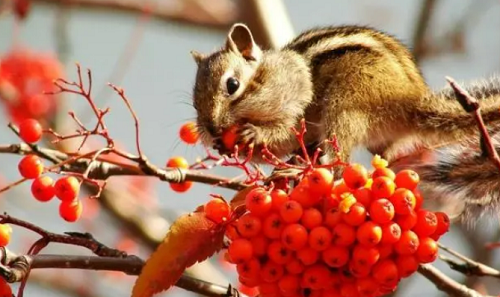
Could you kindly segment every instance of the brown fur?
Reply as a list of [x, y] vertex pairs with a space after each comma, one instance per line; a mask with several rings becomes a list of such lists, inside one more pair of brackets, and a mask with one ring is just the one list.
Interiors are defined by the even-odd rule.
[[[302, 33], [281, 49], [262, 52], [253, 40], [250, 30], [245, 25], [235, 24], [230, 31], [222, 49], [208, 56], [196, 55], [195, 59], [199, 66], [194, 91], [194, 105], [198, 113], [198, 122], [205, 145], [214, 145], [218, 140], [222, 131], [234, 124], [242, 125], [240, 142], [252, 142], [258, 146], [265, 143], [278, 157], [286, 157], [298, 148], [291, 127], [298, 127], [299, 120], [304, 116], [308, 124], [307, 143], [321, 143], [324, 139], [336, 136], [341, 146], [343, 159], [348, 160], [353, 149], [357, 146], [365, 146], [373, 153], [382, 154], [391, 160], [408, 139], [420, 139], [420, 144], [424, 146], [433, 139], [458, 140], [475, 131], [475, 124], [471, 116], [465, 113], [449, 92], [434, 93], [428, 88], [409, 50], [394, 37], [368, 27], [352, 26], [317, 28]], [[233, 71], [241, 83], [239, 93], [232, 97], [223, 91], [225, 86], [221, 79], [227, 71]], [[490, 96], [485, 101], [485, 119], [489, 124], [500, 120], [500, 113], [496, 111], [500, 96]], [[262, 162], [257, 156], [253, 161]], [[331, 151], [326, 147], [327, 154], [331, 155]]]

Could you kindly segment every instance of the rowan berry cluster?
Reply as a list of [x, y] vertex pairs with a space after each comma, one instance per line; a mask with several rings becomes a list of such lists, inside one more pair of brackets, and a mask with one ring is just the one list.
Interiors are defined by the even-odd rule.
[[44, 92], [51, 92], [56, 90], [53, 81], [56, 79], [63, 77], [63, 69], [59, 61], [54, 56], [31, 51], [27, 49], [16, 49], [0, 57], [0, 88], [4, 91], [0, 94], [7, 96], [0, 96], [0, 100], [4, 101], [11, 121], [17, 124], [23, 120], [29, 118], [35, 118], [37, 119], [46, 118], [52, 115], [56, 109], [57, 105], [56, 97], [53, 95], [45, 95]]
[[[261, 297], [327, 296], [332, 297], [381, 296], [395, 290], [400, 280], [413, 274], [421, 263], [432, 263], [437, 257], [438, 247], [436, 242], [449, 228], [449, 218], [442, 212], [435, 213], [422, 208], [422, 198], [417, 188], [419, 177], [415, 171], [403, 170], [397, 173], [388, 168], [386, 161], [377, 156], [372, 161], [375, 170], [370, 174], [361, 164], [351, 164], [346, 167], [341, 180], [335, 183], [331, 171], [325, 168], [315, 168], [306, 173], [297, 186], [287, 192], [283, 188], [258, 186], [248, 193], [245, 200], [246, 212], [227, 226], [226, 236], [231, 240], [225, 258], [236, 266], [240, 282], [248, 287], [257, 287]], [[231, 209], [222, 199], [214, 198], [204, 206], [207, 217], [217, 222], [227, 221], [231, 216]]]
[[[65, 220], [69, 222], [75, 222], [81, 215], [83, 208], [82, 202], [77, 198], [80, 190], [80, 182], [75, 176], [62, 176], [55, 182], [51, 177], [43, 174], [45, 170], [43, 162], [41, 158], [34, 154], [29, 154], [22, 158], [18, 164], [18, 169], [20, 173], [24, 178], [32, 180], [31, 188], [31, 192], [35, 199], [41, 202], [48, 202], [55, 196], [60, 199], [59, 212], [60, 216]], [[42, 135], [43, 130], [39, 122], [34, 119], [24, 119], [19, 126], [19, 134], [22, 140], [28, 143], [35, 143], [39, 141]]]

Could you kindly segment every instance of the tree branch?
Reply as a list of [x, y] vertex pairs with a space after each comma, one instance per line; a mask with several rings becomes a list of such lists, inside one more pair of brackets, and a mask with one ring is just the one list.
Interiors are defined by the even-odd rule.
[[484, 295], [464, 285], [457, 282], [449, 277], [433, 266], [428, 264], [424, 264], [419, 267], [418, 271], [431, 282], [434, 283], [439, 290], [445, 292], [450, 296], [457, 297], [493, 297], [495, 296]]
[[447, 257], [443, 255], [440, 255], [441, 260], [445, 261], [450, 267], [450, 268], [463, 274], [468, 276], [472, 275], [479, 276], [488, 276], [500, 279], [500, 271], [481, 263], [475, 261], [439, 243], [438, 242], [438, 246], [443, 250], [463, 261], [465, 263], [460, 263], [453, 259]]
[[150, 1], [105, 0], [33, 0], [33, 2], [60, 6], [65, 5], [72, 7], [105, 11], [128, 13], [141, 13], [148, 10], [154, 18], [162, 21], [173, 22], [179, 22], [188, 25], [197, 25], [204, 28], [210, 28], [220, 30], [225, 30], [235, 21], [237, 14], [237, 7], [230, 0], [219, 0], [217, 5], [213, 5], [210, 9], [200, 4], [198, 0], [186, 1], [170, 1], [168, 5], [161, 1], [154, 2]]
[[[138, 166], [126, 164], [116, 164], [106, 161], [97, 161], [92, 162], [91, 158], [79, 158], [64, 166], [64, 171], [79, 173], [83, 173], [88, 169], [88, 178], [99, 180], [105, 180], [112, 176], [126, 175], [131, 176], [143, 176], [145, 175], [158, 177], [160, 180], [168, 182], [177, 182], [190, 181], [208, 184], [235, 190], [240, 190], [246, 187], [243, 183], [230, 180], [226, 178], [207, 174], [199, 170], [189, 170], [177, 168], [173, 169], [161, 169], [157, 167], [153, 167], [154, 170], [149, 170], [145, 172]], [[39, 147], [38, 146], [36, 151], [32, 151], [28, 145], [22, 143], [20, 144], [0, 145], [0, 153], [7, 153], [23, 155], [34, 153], [43, 158], [53, 162], [54, 158], [65, 162], [73, 157], [71, 155], [55, 150]]]
[[[17, 256], [7, 249], [0, 247], [0, 273], [7, 278], [9, 282], [18, 282], [22, 281], [30, 269], [45, 269], [49, 268], [68, 269], [80, 269], [102, 271], [119, 271], [131, 275], [138, 275], [144, 264], [143, 260], [135, 256], [128, 256], [124, 258], [91, 256], [63, 255], [46, 254]], [[177, 287], [196, 293], [211, 297], [219, 297], [244, 296], [231, 286], [227, 287], [222, 286], [203, 281], [183, 274], [176, 284]]]
[[488, 156], [496, 167], [500, 170], [500, 159], [485, 125], [480, 111], [480, 105], [477, 99], [473, 97], [453, 79], [450, 77], [446, 77], [447, 80], [454, 92], [457, 100], [462, 106], [465, 111], [473, 115], [477, 123], [481, 137], [480, 142], [481, 148], [483, 152], [483, 155]]

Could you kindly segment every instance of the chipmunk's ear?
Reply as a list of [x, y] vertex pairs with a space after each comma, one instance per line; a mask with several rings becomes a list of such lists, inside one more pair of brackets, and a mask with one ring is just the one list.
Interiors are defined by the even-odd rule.
[[191, 51], [190, 52], [190, 53], [197, 64], [199, 65], [201, 61], [205, 58], [205, 55], [197, 51], [193, 50]]
[[226, 42], [226, 50], [228, 50], [241, 54], [245, 59], [250, 60], [258, 61], [262, 55], [262, 51], [259, 46], [255, 42], [253, 36], [249, 28], [245, 24], [239, 23], [235, 23], [229, 31]]

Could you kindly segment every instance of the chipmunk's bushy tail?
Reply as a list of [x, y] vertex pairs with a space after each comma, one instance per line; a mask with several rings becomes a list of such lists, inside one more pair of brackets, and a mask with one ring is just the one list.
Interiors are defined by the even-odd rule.
[[[482, 152], [480, 146], [479, 136], [472, 136], [461, 142], [430, 149], [423, 149], [392, 162], [391, 167], [396, 171], [404, 169], [413, 169], [419, 174], [421, 179], [420, 188], [424, 198], [429, 202], [439, 202], [452, 219], [459, 220], [468, 224], [472, 224], [484, 215], [493, 218], [500, 218], [500, 169], [491, 161], [490, 157]], [[500, 155], [500, 132], [493, 133], [492, 140], [497, 151]]]

